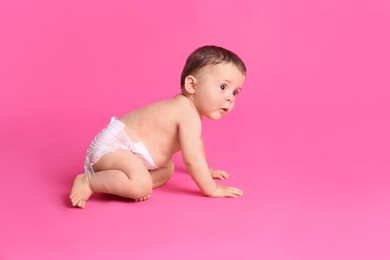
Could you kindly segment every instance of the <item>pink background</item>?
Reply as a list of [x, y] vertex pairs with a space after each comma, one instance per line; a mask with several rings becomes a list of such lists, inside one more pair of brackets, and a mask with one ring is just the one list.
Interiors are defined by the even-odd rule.
[[[0, 259], [169, 259], [377, 259], [390, 259], [390, 122], [389, 118], [390, 78], [390, 3], [386, 0], [339, 1], [283, 0], [261, 1], [84, 1], [16, 0], [0, 2], [0, 114], [1, 118], [0, 139], [1, 176], [0, 187]], [[67, 198], [74, 176], [82, 170], [85, 151], [91, 139], [114, 115], [119, 116], [128, 111], [154, 101], [171, 97], [179, 92], [179, 76], [186, 58], [193, 49], [206, 44], [221, 45], [239, 54], [246, 62], [248, 74], [244, 89], [231, 116], [217, 122], [205, 121], [204, 136], [210, 166], [227, 170], [233, 176], [226, 183], [243, 188], [246, 194], [240, 199], [211, 199], [203, 197], [185, 172], [179, 155], [175, 175], [169, 184], [154, 191], [152, 198], [145, 203], [135, 203], [109, 196], [97, 195], [90, 200], [86, 210], [71, 209]]]

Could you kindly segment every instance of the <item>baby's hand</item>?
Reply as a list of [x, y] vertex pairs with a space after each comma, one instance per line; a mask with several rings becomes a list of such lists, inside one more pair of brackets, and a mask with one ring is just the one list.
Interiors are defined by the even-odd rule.
[[217, 179], [223, 180], [229, 178], [229, 174], [222, 170], [218, 170], [212, 169], [210, 168], [209, 170], [212, 177], [212, 178]]
[[234, 198], [239, 197], [243, 195], [243, 191], [237, 188], [220, 185], [217, 185], [217, 187], [214, 192], [209, 196], [212, 197], [216, 198], [221, 197], [229, 197]]

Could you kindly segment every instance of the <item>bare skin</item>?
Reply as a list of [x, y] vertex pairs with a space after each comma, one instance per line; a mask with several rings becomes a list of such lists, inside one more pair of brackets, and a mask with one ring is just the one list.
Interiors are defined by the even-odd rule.
[[[75, 178], [70, 197], [72, 205], [75, 207], [84, 208], [86, 207], [86, 202], [94, 192], [91, 188], [90, 181], [91, 174], [79, 174]], [[173, 169], [167, 168], [162, 169], [158, 169], [150, 172], [153, 182], [153, 188], [159, 187], [165, 184], [169, 180], [173, 173]], [[210, 174], [214, 179], [218, 179], [223, 180], [229, 178], [229, 175], [225, 171], [210, 169]], [[137, 199], [132, 199], [137, 202], [141, 202], [146, 200], [150, 198], [151, 192], [145, 196]], [[168, 166], [173, 168], [173, 163]]]
[[166, 183], [173, 174], [174, 168], [171, 159], [176, 152], [181, 151], [185, 165], [193, 180], [204, 194], [211, 197], [238, 197], [243, 195], [242, 190], [232, 187], [218, 185], [212, 178], [225, 179], [230, 176], [224, 171], [209, 169], [204, 151], [201, 135], [202, 117], [218, 120], [230, 113], [234, 106], [236, 98], [242, 87], [245, 77], [233, 64], [228, 63], [213, 65], [207, 65], [194, 75], [186, 76], [183, 93], [170, 99], [158, 102], [131, 112], [119, 118], [125, 125], [125, 130], [130, 139], [134, 142], [142, 141], [147, 148], [158, 169], [149, 171], [139, 157], [128, 151], [120, 150], [104, 155], [93, 167], [95, 174], [81, 174], [76, 177], [71, 191], [70, 198], [73, 206], [84, 208], [89, 197], [95, 192], [109, 193], [138, 201], [143, 201], [149, 198], [153, 189]]
[[[70, 197], [71, 202], [74, 207], [85, 208], [87, 201], [91, 195], [95, 192], [99, 192], [99, 182], [97, 185], [93, 183], [91, 184], [91, 174], [79, 174], [75, 178]], [[152, 180], [153, 188], [156, 188], [165, 184], [171, 177], [173, 173], [174, 167], [172, 162], [169, 162], [166, 167], [163, 167], [149, 172]], [[141, 202], [146, 200], [150, 198], [151, 192], [146, 195], [142, 197], [136, 198], [131, 198], [137, 202]], [[125, 197], [127, 197], [122, 194], [116, 194], [112, 192], [105, 192], [112, 194]], [[92, 178], [93, 182], [97, 180]], [[106, 174], [110, 174], [110, 172], [106, 172]], [[121, 173], [117, 174], [120, 175]], [[104, 176], [103, 179], [104, 182]]]

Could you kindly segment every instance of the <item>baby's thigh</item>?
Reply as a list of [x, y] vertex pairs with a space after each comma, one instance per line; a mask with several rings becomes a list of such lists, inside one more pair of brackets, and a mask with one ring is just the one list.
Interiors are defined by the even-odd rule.
[[100, 158], [94, 166], [93, 164], [93, 168], [95, 172], [109, 170], [119, 170], [126, 174], [130, 180], [141, 179], [145, 179], [145, 181], [151, 181], [151, 178], [149, 172], [141, 159], [136, 155], [129, 151], [120, 149], [116, 151], [109, 153]]

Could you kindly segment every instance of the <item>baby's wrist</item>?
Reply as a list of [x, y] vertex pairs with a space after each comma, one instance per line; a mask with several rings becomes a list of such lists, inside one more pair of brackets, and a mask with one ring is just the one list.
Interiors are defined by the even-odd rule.
[[205, 194], [210, 197], [214, 197], [215, 196], [215, 192], [216, 192], [218, 188], [218, 184], [215, 183], [215, 186], [212, 190], [212, 192], [208, 193]]

